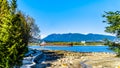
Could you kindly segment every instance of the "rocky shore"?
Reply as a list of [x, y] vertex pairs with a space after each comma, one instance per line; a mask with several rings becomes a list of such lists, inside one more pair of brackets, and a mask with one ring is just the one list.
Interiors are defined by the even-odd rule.
[[108, 53], [85, 53], [75, 52], [59, 51], [43, 50], [43, 52], [46, 56], [46, 60], [39, 64], [38, 63], [39, 68], [120, 68], [120, 58], [116, 57], [116, 54]]

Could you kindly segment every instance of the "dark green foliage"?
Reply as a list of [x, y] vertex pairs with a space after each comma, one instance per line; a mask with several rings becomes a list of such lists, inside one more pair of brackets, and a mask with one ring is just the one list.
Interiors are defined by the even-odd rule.
[[120, 57], [120, 44], [119, 43], [111, 42], [110, 41], [106, 44], [109, 45], [110, 49], [116, 52], [118, 57], [119, 55]]
[[106, 18], [106, 19], [107, 20], [103, 21], [109, 25], [107, 26], [105, 31], [109, 33], [115, 34], [117, 37], [120, 37], [120, 12], [119, 11], [113, 12], [109, 11], [111, 12], [105, 12], [105, 15], [102, 16]]
[[117, 41], [113, 42], [108, 41], [107, 44], [108, 45], [109, 45], [111, 49], [115, 51], [118, 55], [119, 57], [120, 55], [120, 42], [119, 44], [120, 39], [119, 41], [120, 35], [120, 11], [113, 12], [109, 11], [111, 12], [105, 12], [105, 15], [102, 16], [106, 18], [106, 19], [107, 20], [103, 21], [109, 25], [107, 26], [105, 31], [109, 33], [115, 34], [117, 38]]
[[110, 41], [111, 40], [105, 39], [103, 40], [104, 44], [104, 45], [108, 45]]

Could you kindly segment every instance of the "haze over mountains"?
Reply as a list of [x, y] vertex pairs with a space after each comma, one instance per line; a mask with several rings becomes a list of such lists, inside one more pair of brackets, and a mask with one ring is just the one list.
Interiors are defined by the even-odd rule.
[[92, 42], [103, 41], [101, 40], [107, 39], [112, 41], [116, 38], [113, 36], [108, 35], [94, 34], [91, 33], [87, 34], [73, 33], [68, 33], [66, 34], [51, 34], [44, 38], [43, 41], [50, 42], [82, 42], [80, 41]]

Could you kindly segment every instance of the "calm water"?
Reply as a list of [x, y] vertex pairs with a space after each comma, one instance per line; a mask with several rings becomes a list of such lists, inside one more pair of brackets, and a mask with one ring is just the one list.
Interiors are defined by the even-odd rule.
[[81, 52], [112, 52], [113, 54], [113, 51], [108, 48], [110, 47], [106, 46], [29, 46], [29, 48], [35, 49], [48, 50], [63, 50], [68, 51]]

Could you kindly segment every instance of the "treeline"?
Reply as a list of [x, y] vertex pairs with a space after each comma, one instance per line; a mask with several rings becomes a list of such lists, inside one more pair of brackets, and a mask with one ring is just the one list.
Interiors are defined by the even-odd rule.
[[104, 43], [102, 42], [88, 42], [84, 43], [78, 42], [48, 42], [44, 45], [64, 45], [62, 46], [67, 45], [104, 45]]

